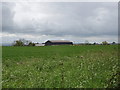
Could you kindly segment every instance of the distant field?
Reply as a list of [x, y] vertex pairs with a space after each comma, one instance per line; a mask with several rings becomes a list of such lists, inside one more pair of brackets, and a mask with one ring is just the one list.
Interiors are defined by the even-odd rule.
[[85, 45], [81, 46], [53, 46], [33, 47], [2, 47], [2, 65], [3, 69], [2, 74], [2, 79], [3, 77], [2, 84], [3, 88], [100, 88], [113, 87], [117, 87], [118, 83], [118, 73], [117, 75], [118, 69], [118, 46], [116, 45]]

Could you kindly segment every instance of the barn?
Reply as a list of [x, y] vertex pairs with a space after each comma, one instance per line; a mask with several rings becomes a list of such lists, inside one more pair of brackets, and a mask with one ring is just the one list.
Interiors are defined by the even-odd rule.
[[49, 40], [45, 42], [45, 46], [52, 45], [73, 45], [73, 42], [66, 40]]

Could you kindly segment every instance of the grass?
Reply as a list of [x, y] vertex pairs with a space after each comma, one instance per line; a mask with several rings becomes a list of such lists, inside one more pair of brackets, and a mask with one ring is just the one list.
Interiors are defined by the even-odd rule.
[[118, 74], [116, 74], [118, 71], [118, 45], [85, 45], [81, 46], [53, 46], [33, 47], [2, 47], [2, 76], [2, 87], [5, 88], [105, 88], [110, 87], [108, 88], [113, 88], [118, 86]]

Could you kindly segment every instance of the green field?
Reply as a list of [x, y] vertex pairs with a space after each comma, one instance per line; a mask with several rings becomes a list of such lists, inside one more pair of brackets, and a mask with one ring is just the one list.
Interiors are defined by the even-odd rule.
[[118, 45], [82, 45], [80, 46], [52, 46], [32, 47], [2, 47], [2, 87], [5, 88], [98, 88], [117, 87], [118, 85], [118, 64]]

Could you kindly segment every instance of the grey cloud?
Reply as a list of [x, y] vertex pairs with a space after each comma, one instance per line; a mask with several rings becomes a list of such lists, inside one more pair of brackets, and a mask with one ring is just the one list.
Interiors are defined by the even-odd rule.
[[118, 7], [118, 28], [119, 32], [118, 30], [119, 41], [118, 41], [120, 44], [120, 2], [117, 4], [119, 4]]
[[13, 20], [14, 14], [14, 12], [12, 11], [14, 4], [12, 3], [8, 3], [2, 2], [2, 28], [3, 32], [10, 32], [14, 33], [13, 30], [15, 25]]
[[1, 14], [2, 10], [2, 3], [0, 1], [0, 33], [2, 30], [2, 12]]
[[[118, 31], [117, 24], [117, 8], [116, 3], [91, 3], [93, 2], [87, 3], [67, 3], [63, 2], [65, 3], [33, 3], [35, 4], [29, 3], [29, 6], [39, 4], [38, 7], [39, 8], [44, 8], [44, 10], [43, 12], [49, 15], [51, 15], [50, 18], [38, 19], [33, 18], [31, 17], [29, 21], [24, 21], [23, 20], [23, 24], [26, 22], [28, 22], [22, 27], [20, 26], [15, 23], [13, 19], [15, 14], [15, 12], [13, 12], [13, 9], [15, 5], [14, 3], [3, 3], [2, 6], [2, 19], [3, 17], [2, 28], [3, 32], [14, 33], [21, 33], [35, 35], [47, 35], [62, 36], [69, 35], [86, 37], [93, 36], [99, 36], [97, 37], [104, 35], [117, 35]], [[101, 19], [101, 16], [98, 20], [94, 19], [97, 17], [97, 12], [99, 12], [99, 9], [97, 8], [103, 8], [106, 10], [108, 10], [108, 14], [103, 16]], [[27, 9], [25, 10], [29, 12], [30, 9]], [[100, 26], [99, 24], [100, 22], [101, 24]], [[97, 20], [98, 24], [96, 23]], [[96, 13], [95, 11], [96, 9]]]

